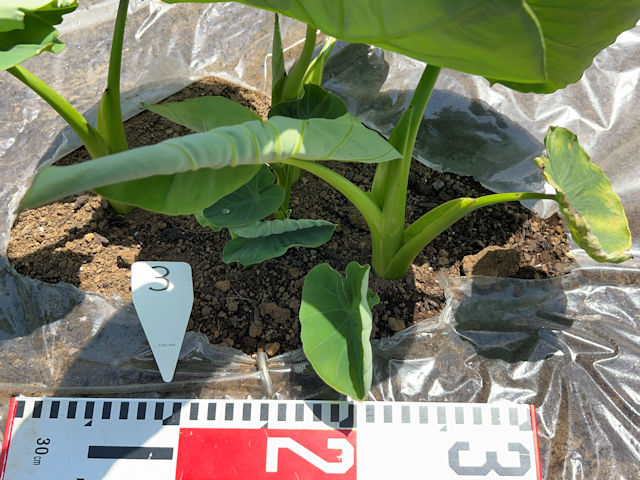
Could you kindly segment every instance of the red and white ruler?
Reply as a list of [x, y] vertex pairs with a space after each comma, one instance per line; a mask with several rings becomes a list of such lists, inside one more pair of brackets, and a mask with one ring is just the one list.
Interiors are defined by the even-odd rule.
[[462, 479], [541, 480], [534, 406], [438, 403], [366, 402], [361, 403], [304, 401], [47, 398], [16, 397], [11, 400], [0, 460], [0, 480], [218, 480], [303, 479], [307, 480], [406, 479]]

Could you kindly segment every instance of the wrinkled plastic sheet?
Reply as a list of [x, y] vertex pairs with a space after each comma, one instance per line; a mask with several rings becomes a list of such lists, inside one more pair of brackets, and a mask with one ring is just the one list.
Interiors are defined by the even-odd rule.
[[[546, 280], [522, 280], [479, 277], [442, 280], [449, 303], [441, 316], [420, 323], [388, 339], [374, 342], [374, 378], [369, 400], [465, 402], [512, 402], [537, 405], [542, 466], [545, 479], [637, 479], [640, 472], [640, 375], [638, 349], [640, 342], [640, 273], [629, 269], [583, 269], [561, 278]], [[1, 390], [4, 394], [142, 396], [210, 398], [262, 398], [267, 390], [252, 358], [230, 349], [211, 345], [201, 333], [187, 332], [173, 383], [162, 383], [133, 306], [63, 286], [51, 286], [6, 273], [0, 279], [0, 288], [21, 300], [22, 308], [13, 312], [11, 325], [3, 325], [0, 361], [3, 366]], [[277, 399], [338, 399], [338, 395], [319, 380], [299, 350], [270, 359], [269, 370]]]
[[[374, 344], [374, 380], [369, 399], [403, 401], [508, 402], [533, 403], [538, 409], [544, 479], [631, 479], [640, 477], [640, 337], [640, 273], [637, 260], [615, 268], [594, 267], [575, 250], [582, 268], [563, 278], [531, 281], [507, 279], [471, 278], [441, 280], [448, 299], [446, 310], [438, 316]], [[38, 98], [6, 74], [1, 76], [0, 181], [0, 388], [3, 419], [9, 395], [92, 395], [161, 397], [262, 398], [267, 385], [256, 367], [256, 360], [233, 349], [211, 345], [201, 333], [187, 332], [173, 383], [162, 383], [133, 307], [117, 298], [106, 298], [65, 284], [51, 285], [23, 277], [7, 263], [5, 253], [17, 205], [38, 166], [48, 164], [79, 145], [76, 138]], [[623, 34], [615, 45], [600, 54], [581, 82], [553, 95], [520, 94], [471, 76], [444, 70], [439, 79], [422, 128], [418, 159], [438, 169], [472, 175], [493, 191], [545, 189], [530, 159], [540, 154], [545, 130], [551, 123], [573, 129], [594, 160], [606, 171], [623, 200], [636, 239], [632, 251], [637, 257], [640, 226], [638, 206], [638, 113], [640, 107], [638, 54], [640, 28]], [[266, 91], [269, 83], [268, 59], [272, 20], [268, 14], [234, 4], [170, 6], [159, 2], [132, 2], [124, 51], [123, 94], [125, 116], [136, 114], [140, 101], [156, 102], [201, 76], [213, 75]], [[420, 72], [419, 63], [365, 46], [341, 45], [326, 69], [325, 85], [343, 97], [352, 111], [371, 126], [387, 134], [407, 103]], [[104, 81], [116, 1], [86, 2], [60, 28], [69, 47], [60, 55], [46, 55], [27, 61], [26, 66], [49, 82], [83, 112], [94, 112]], [[333, 399], [339, 396], [319, 380], [299, 350], [269, 359], [269, 371], [277, 399]], [[303, 37], [303, 27], [285, 20], [285, 45], [293, 46]], [[553, 211], [548, 205], [531, 205], [545, 216]]]

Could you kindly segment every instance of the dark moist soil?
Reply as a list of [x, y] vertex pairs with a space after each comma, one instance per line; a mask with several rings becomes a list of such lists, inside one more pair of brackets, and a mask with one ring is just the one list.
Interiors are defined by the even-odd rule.
[[[185, 261], [192, 265], [195, 299], [189, 329], [201, 331], [214, 343], [232, 346], [251, 354], [263, 347], [271, 355], [300, 347], [298, 313], [304, 277], [311, 268], [325, 261], [342, 273], [349, 262], [370, 263], [370, 245], [368, 232], [361, 216], [344, 197], [317, 178], [305, 173], [292, 192], [292, 218], [326, 219], [339, 225], [328, 243], [316, 249], [293, 248], [282, 257], [245, 269], [235, 264], [227, 265], [221, 261], [222, 249], [229, 237], [226, 231], [216, 233], [200, 226], [193, 216], [167, 216], [138, 210], [127, 216], [116, 215], [105, 201], [92, 194], [84, 194], [20, 214], [12, 230], [7, 256], [20, 273], [49, 283], [68, 282], [84, 290], [130, 298], [130, 265], [137, 260]], [[440, 312], [445, 302], [443, 292], [436, 282], [436, 275], [493, 273], [520, 278], [544, 278], [567, 273], [572, 260], [567, 256], [568, 245], [561, 221], [556, 215], [545, 221], [519, 204], [508, 204], [481, 209], [469, 215], [442, 234], [420, 253], [405, 278], [392, 281], [371, 275], [370, 286], [382, 299], [374, 309], [374, 338], [384, 337]], [[409, 222], [445, 201], [462, 196], [477, 196], [490, 193], [471, 178], [448, 173], [441, 174], [415, 162], [411, 173], [407, 215]], [[239, 102], [266, 117], [270, 99], [261, 93], [244, 89], [210, 77], [196, 83], [168, 99], [174, 101], [205, 95], [222, 95]], [[188, 130], [149, 112], [144, 112], [127, 122], [126, 130], [131, 148], [186, 134]], [[334, 169], [358, 185], [369, 189], [374, 167], [360, 164], [330, 164]], [[476, 267], [468, 256], [476, 254], [489, 246], [506, 247], [494, 252]], [[57, 163], [74, 163], [90, 158], [82, 148]]]

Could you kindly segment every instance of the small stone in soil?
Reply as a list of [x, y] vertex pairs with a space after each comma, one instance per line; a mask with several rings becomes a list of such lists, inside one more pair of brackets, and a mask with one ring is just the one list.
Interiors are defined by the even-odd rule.
[[397, 332], [398, 332], [405, 329], [406, 327], [405, 323], [403, 320], [393, 317], [389, 317], [388, 320], [388, 326], [392, 331]]
[[278, 323], [283, 323], [291, 318], [291, 311], [287, 308], [283, 308], [272, 302], [269, 302], [260, 304], [259, 309], [262, 316], [268, 315], [269, 316]]
[[217, 281], [214, 285], [215, 289], [223, 293], [227, 293], [230, 289], [231, 285], [229, 280], [219, 280], [221, 281]]
[[268, 356], [273, 356], [279, 351], [280, 347], [280, 343], [276, 342], [272, 342], [274, 343], [267, 343], [264, 348], [265, 351]]
[[255, 321], [250, 325], [249, 330], [249, 336], [254, 338], [258, 337], [262, 333], [263, 327], [263, 326], [262, 322], [258, 320], [259, 321]]
[[475, 255], [469, 255], [464, 257], [462, 263], [462, 268], [465, 275], [478, 275], [500, 277], [508, 277], [517, 273], [520, 266], [520, 254], [517, 250], [510, 248], [504, 248], [490, 245]]

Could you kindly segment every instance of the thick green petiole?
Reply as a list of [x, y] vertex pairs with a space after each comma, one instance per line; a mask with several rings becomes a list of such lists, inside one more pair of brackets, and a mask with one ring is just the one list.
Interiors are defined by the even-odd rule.
[[405, 221], [407, 187], [413, 151], [418, 131], [423, 115], [441, 69], [437, 66], [428, 65], [425, 68], [408, 107], [390, 136], [389, 141], [393, 147], [401, 153], [402, 158], [396, 161], [379, 164], [374, 177], [371, 194], [382, 210], [382, 217], [380, 229], [381, 234], [377, 235], [372, 232], [372, 265], [375, 272], [382, 275], [386, 267], [396, 253], [403, 246]]
[[38, 77], [22, 66], [16, 65], [6, 70], [21, 81], [36, 93], [44, 100], [62, 117], [78, 136], [93, 158], [99, 157], [107, 154], [107, 146], [105, 140], [95, 128], [89, 124], [83, 115], [79, 113], [76, 109], [54, 90]]
[[369, 193], [363, 191], [357, 186], [339, 174], [328, 168], [316, 162], [293, 159], [290, 159], [283, 162], [307, 171], [327, 182], [346, 197], [360, 212], [363, 216], [372, 234], [379, 234], [382, 212]]
[[[100, 104], [97, 123], [98, 130], [106, 140], [110, 155], [116, 153], [127, 150], [128, 146], [125, 134], [121, 108], [120, 85], [121, 63], [125, 27], [129, 0], [120, 0], [115, 23], [111, 49], [107, 82], [107, 87], [104, 92]], [[130, 213], [135, 207], [119, 202], [111, 200], [109, 202], [114, 211], [120, 214]]]
[[121, 109], [120, 88], [121, 62], [125, 27], [129, 0], [120, 0], [115, 23], [110, 55], [107, 85], [102, 97], [98, 117], [98, 129], [108, 143], [109, 153], [117, 153], [128, 149], [124, 128]]
[[500, 203], [525, 200], [536, 200], [545, 199], [556, 200], [556, 195], [549, 194], [521, 192], [486, 195], [478, 198], [471, 198], [465, 197], [452, 200], [440, 205], [423, 215], [405, 230], [403, 244], [386, 265], [381, 265], [378, 274], [386, 278], [399, 278], [407, 272], [411, 264], [420, 251], [440, 234], [466, 215], [479, 208]]

